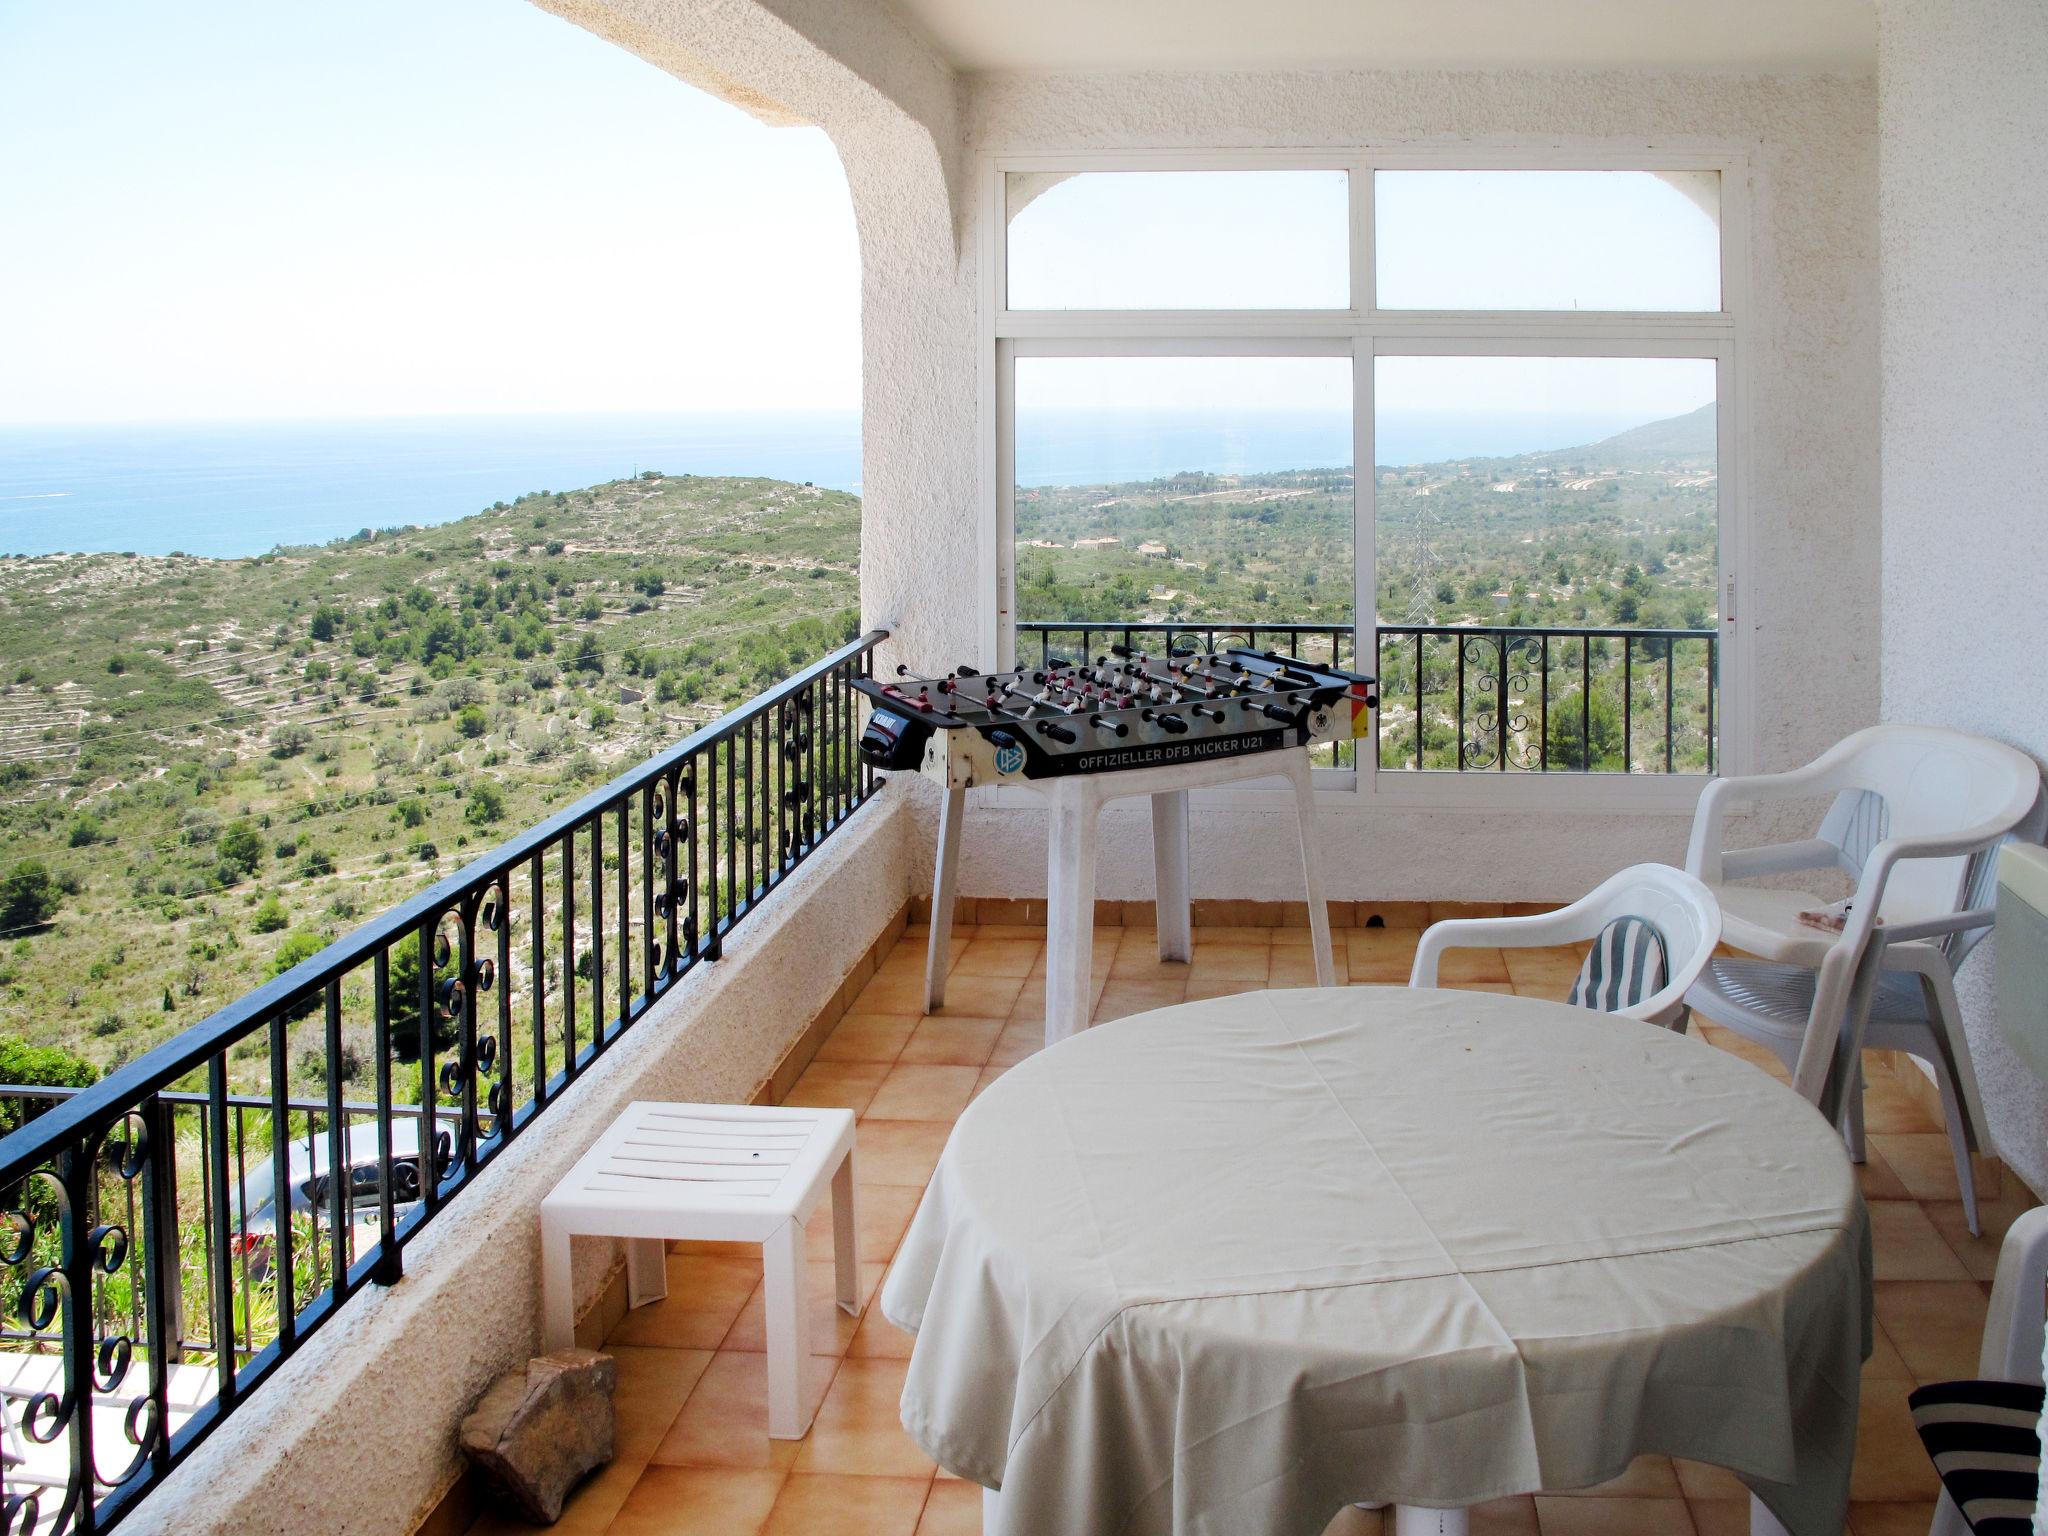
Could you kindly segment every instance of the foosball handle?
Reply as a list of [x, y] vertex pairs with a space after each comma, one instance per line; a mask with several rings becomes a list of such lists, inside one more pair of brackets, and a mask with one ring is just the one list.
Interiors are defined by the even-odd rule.
[[1157, 725], [1170, 734], [1183, 734], [1189, 729], [1188, 722], [1176, 715], [1148, 710], [1143, 711], [1141, 718]]
[[1070, 728], [1055, 724], [1049, 721], [1042, 720], [1037, 722], [1036, 727], [1040, 733], [1065, 744], [1074, 744], [1078, 739], [1078, 734]]

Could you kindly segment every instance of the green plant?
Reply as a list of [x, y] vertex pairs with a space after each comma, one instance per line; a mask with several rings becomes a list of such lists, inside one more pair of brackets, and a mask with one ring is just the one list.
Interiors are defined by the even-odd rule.
[[231, 823], [221, 834], [218, 843], [218, 851], [224, 864], [233, 867], [242, 878], [253, 873], [262, 862], [264, 855], [263, 840], [256, 827], [245, 818]]
[[59, 907], [59, 894], [48, 867], [39, 859], [27, 858], [19, 860], [0, 883], [0, 928], [15, 930], [41, 927], [54, 917]]
[[471, 785], [468, 791], [465, 818], [471, 825], [481, 828], [496, 822], [504, 815], [505, 801], [502, 791], [491, 781], [480, 779]]
[[288, 911], [273, 892], [266, 896], [251, 915], [251, 928], [255, 933], [265, 934], [283, 930], [288, 924]]

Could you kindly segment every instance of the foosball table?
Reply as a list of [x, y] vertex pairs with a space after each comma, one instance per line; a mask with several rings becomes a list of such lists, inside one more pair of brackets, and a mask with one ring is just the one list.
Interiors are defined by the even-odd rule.
[[1326, 664], [1253, 648], [1154, 654], [1119, 644], [1104, 655], [989, 673], [964, 667], [942, 677], [917, 677], [901, 666], [893, 679], [856, 679], [873, 706], [859, 742], [862, 758], [879, 769], [918, 770], [943, 788], [926, 979], [927, 1010], [942, 1007], [967, 789], [1009, 783], [1040, 793], [1049, 808], [1047, 1043], [1085, 1028], [1090, 1015], [1097, 815], [1107, 801], [1138, 795], [1151, 797], [1160, 957], [1181, 962], [1192, 958], [1187, 791], [1275, 775], [1289, 780], [1293, 792], [1318, 985], [1335, 984], [1318, 841], [1314, 835], [1309, 749], [1316, 745], [1370, 737], [1375, 679]]

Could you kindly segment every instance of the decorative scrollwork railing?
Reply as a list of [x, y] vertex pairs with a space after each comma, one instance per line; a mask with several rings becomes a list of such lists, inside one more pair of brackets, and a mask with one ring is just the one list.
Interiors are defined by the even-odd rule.
[[63, 1536], [112, 1528], [361, 1286], [398, 1280], [408, 1243], [694, 966], [719, 959], [725, 938], [876, 790], [855, 749], [861, 718], [852, 678], [867, 673], [880, 631], [863, 636], [84, 1090], [0, 1085], [24, 1123], [0, 1142], [0, 1536]]

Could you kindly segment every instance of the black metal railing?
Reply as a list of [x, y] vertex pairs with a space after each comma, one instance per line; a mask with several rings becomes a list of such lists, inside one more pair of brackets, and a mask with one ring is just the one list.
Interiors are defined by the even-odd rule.
[[876, 790], [855, 749], [862, 712], [851, 679], [868, 673], [879, 630], [854, 641], [82, 1091], [0, 1087], [34, 1118], [0, 1141], [0, 1264], [12, 1272], [3, 1295], [13, 1315], [0, 1356], [0, 1532], [87, 1532], [111, 1528], [356, 1290], [400, 1278], [406, 1245], [692, 967], [719, 958], [724, 938]]
[[[1382, 771], [1641, 773], [1714, 773], [1717, 754], [1718, 632], [1712, 629], [1378, 625], [1374, 648], [1380, 700], [1376, 721], [1377, 761]], [[1076, 623], [1024, 620], [1017, 625], [1019, 661], [1095, 653], [1113, 643], [1180, 651], [1233, 646], [1285, 650], [1348, 668], [1357, 651], [1351, 626], [1307, 623]], [[1328, 765], [1350, 766], [1349, 748], [1338, 747], [1324, 759]]]
[[[1042, 664], [1057, 655], [1073, 661], [1102, 654], [1111, 644], [1177, 654], [1241, 647], [1257, 650], [1276, 650], [1350, 669], [1356, 652], [1354, 629], [1348, 625], [1281, 623], [1242, 625], [1197, 622], [1065, 623], [1054, 621], [1019, 621], [1016, 626], [1016, 659], [1019, 665]], [[1310, 755], [1318, 768], [1349, 768], [1355, 766], [1354, 744], [1343, 742], [1315, 747]]]
[[1377, 734], [1381, 770], [1712, 774], [1717, 742], [1718, 634], [1713, 629], [1654, 629], [1381, 625], [1377, 645], [1380, 704]]

